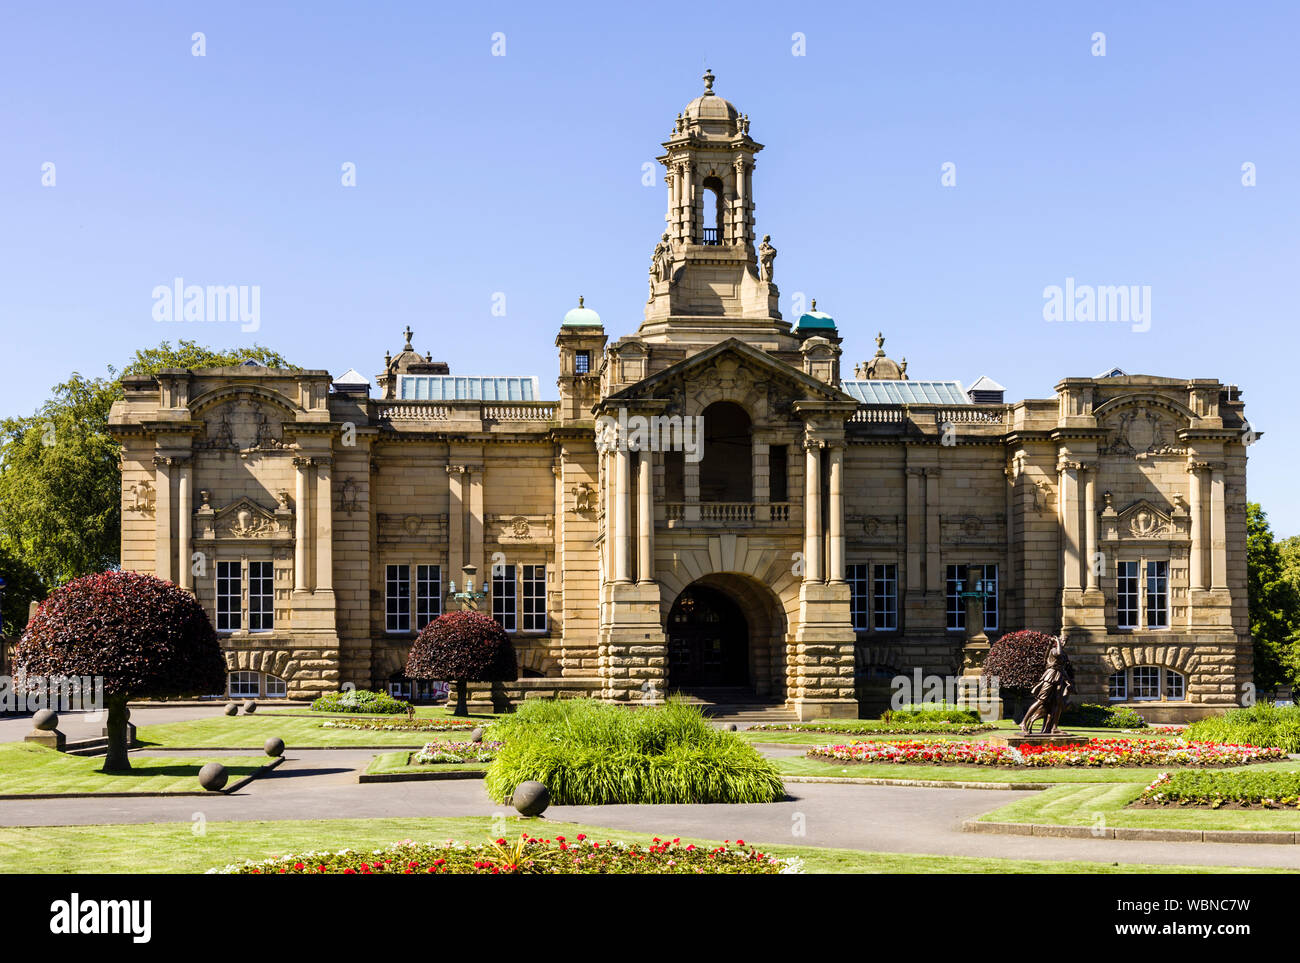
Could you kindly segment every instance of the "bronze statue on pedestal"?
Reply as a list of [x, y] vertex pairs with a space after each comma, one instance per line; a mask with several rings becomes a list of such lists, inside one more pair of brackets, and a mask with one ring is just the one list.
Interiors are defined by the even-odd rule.
[[1066, 706], [1068, 697], [1074, 690], [1074, 670], [1064, 650], [1062, 641], [1058, 638], [1048, 654], [1046, 667], [1039, 681], [1032, 690], [1034, 701], [1027, 710], [1021, 722], [1021, 733], [1031, 735], [1033, 724], [1041, 719], [1043, 723], [1042, 733], [1060, 733], [1058, 722]]

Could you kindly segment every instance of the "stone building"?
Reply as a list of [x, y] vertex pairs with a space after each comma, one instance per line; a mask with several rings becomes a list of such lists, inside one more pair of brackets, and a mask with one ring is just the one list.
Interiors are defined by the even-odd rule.
[[802, 718], [856, 714], [899, 674], [957, 675], [979, 660], [983, 638], [1023, 627], [1065, 634], [1084, 700], [1141, 703], [1149, 717], [1183, 719], [1237, 703], [1253, 672], [1246, 606], [1245, 513], [1246, 422], [1237, 388], [1209, 379], [1123, 374], [1062, 378], [1053, 398], [1006, 403], [995, 381], [918, 380], [882, 348], [844, 378], [837, 321], [815, 305], [792, 323], [780, 316], [772, 240], [755, 232], [755, 156], [748, 118], [711, 89], [707, 88], [677, 116], [661, 156], [667, 187], [666, 227], [653, 250], [644, 319], [635, 333], [611, 340], [599, 316], [580, 302], [558, 326], [558, 390], [545, 399], [537, 377], [467, 377], [415, 350], [412, 330], [371, 386], [362, 375], [243, 366], [128, 378], [110, 421], [122, 448], [123, 568], [155, 573], [193, 591], [209, 610], [228, 654], [231, 695], [307, 698], [345, 683], [410, 691], [401, 669], [415, 633], [474, 578], [481, 602], [515, 637], [522, 675], [512, 695], [589, 694], [616, 701], [653, 701], [674, 688], [785, 703]]

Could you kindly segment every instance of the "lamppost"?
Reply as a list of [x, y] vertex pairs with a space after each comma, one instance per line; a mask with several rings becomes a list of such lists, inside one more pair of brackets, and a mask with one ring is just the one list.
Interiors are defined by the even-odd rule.
[[476, 566], [467, 563], [462, 569], [464, 576], [464, 590], [457, 592], [455, 580], [449, 580], [448, 587], [448, 597], [460, 603], [462, 610], [477, 610], [479, 600], [486, 598], [489, 594], [486, 585], [483, 589], [476, 591], [474, 587], [474, 577], [476, 573]]

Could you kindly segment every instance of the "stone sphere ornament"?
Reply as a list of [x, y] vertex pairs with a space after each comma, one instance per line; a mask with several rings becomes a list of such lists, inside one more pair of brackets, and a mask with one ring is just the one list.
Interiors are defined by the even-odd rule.
[[512, 793], [511, 803], [523, 817], [538, 817], [549, 807], [550, 797], [549, 791], [543, 783], [536, 781], [526, 781], [519, 784]]
[[257, 708], [257, 703], [252, 700], [247, 700], [243, 706], [245, 715], [254, 714]]
[[226, 786], [229, 776], [227, 768], [223, 764], [216, 762], [212, 762], [203, 766], [198, 776], [201, 787], [206, 790], [215, 792], [221, 790]]
[[271, 757], [278, 757], [282, 755], [285, 749], [285, 745], [282, 739], [278, 737], [269, 737], [264, 744], [264, 750], [266, 754]]
[[58, 713], [50, 709], [41, 709], [34, 713], [32, 720], [34, 730], [42, 731], [52, 731], [56, 729], [59, 721]]
[[235, 716], [238, 712], [238, 704], [232, 702], [227, 705], [224, 710], [224, 714], [228, 716]]
[[483, 741], [484, 731], [482, 727], [475, 727], [471, 732], [469, 738], [472, 743], [480, 743]]
[[730, 723], [725, 726], [726, 731], [734, 732], [738, 731], [738, 726], [734, 723]]

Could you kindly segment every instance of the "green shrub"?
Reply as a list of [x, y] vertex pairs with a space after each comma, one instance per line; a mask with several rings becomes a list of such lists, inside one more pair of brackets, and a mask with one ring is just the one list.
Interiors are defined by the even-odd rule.
[[484, 783], [490, 797], [504, 804], [522, 781], [538, 780], [548, 787], [553, 805], [722, 803], [769, 803], [784, 798], [784, 786], [773, 764], [736, 735], [713, 727], [696, 707], [674, 700], [661, 707], [630, 709], [586, 699], [565, 700], [528, 700], [515, 713], [491, 723], [490, 738], [506, 743], [489, 769]]
[[1226, 715], [1207, 718], [1194, 723], [1185, 731], [1186, 738], [1190, 740], [1252, 745], [1263, 747], [1278, 747], [1290, 753], [1300, 753], [1300, 706], [1279, 706], [1272, 703], [1261, 702], [1249, 707], [1227, 711]]
[[394, 698], [386, 693], [363, 690], [350, 690], [318, 697], [310, 706], [311, 711], [338, 713], [387, 714], [402, 714], [409, 713], [411, 709], [410, 703]]
[[1070, 706], [1062, 716], [1061, 724], [1086, 727], [1121, 729], [1139, 729], [1148, 727], [1145, 719], [1130, 707], [1084, 703]]
[[1163, 805], [1202, 806], [1218, 808], [1225, 804], [1261, 805], [1267, 808], [1293, 807], [1300, 806], [1300, 772], [1271, 771], [1249, 772], [1210, 772], [1185, 771], [1171, 774], [1163, 774], [1142, 792], [1140, 799]]
[[977, 711], [945, 703], [922, 703], [905, 705], [895, 709], [886, 710], [881, 716], [881, 722], [936, 722], [977, 724], [982, 721]]

